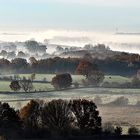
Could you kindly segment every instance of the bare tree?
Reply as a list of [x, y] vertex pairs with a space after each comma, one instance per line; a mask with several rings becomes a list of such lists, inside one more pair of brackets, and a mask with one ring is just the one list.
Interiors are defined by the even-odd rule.
[[67, 101], [61, 100], [52, 100], [51, 102], [47, 103], [43, 110], [42, 118], [43, 122], [49, 130], [50, 130], [55, 133], [60, 133], [65, 131], [69, 131], [69, 130], [71, 127], [72, 123], [74, 123], [74, 117]]
[[32, 73], [30, 79], [31, 77], [31, 81], [34, 81], [36, 77], [36, 74], [34, 73]]
[[22, 77], [24, 78], [20, 81], [20, 85], [22, 89], [26, 92], [30, 92], [33, 88], [32, 80], [30, 79], [25, 78], [27, 77]]
[[96, 133], [94, 134], [99, 134], [101, 131], [101, 125], [102, 125], [101, 121], [102, 121], [100, 116], [99, 115], [99, 110], [98, 112], [97, 107], [94, 102], [88, 100], [82, 99], [83, 100], [79, 99], [74, 100], [70, 101], [70, 104], [72, 108], [72, 110], [77, 119], [77, 126], [84, 132], [88, 132], [93, 134]]

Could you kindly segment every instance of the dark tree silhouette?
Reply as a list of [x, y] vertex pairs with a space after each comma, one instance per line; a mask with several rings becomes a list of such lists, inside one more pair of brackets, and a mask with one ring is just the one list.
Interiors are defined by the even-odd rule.
[[122, 127], [118, 126], [115, 128], [115, 135], [119, 136], [122, 135]]
[[20, 58], [16, 58], [12, 60], [11, 63], [13, 69], [25, 69], [26, 68], [28, 64], [26, 59]]
[[22, 124], [19, 117], [18, 116], [17, 112], [12, 108], [8, 105], [10, 104], [4, 103], [0, 103], [0, 133], [4, 135], [7, 134], [5, 135], [10, 135], [11, 138], [18, 134], [20, 132], [21, 124]]
[[97, 134], [101, 132], [101, 117], [99, 115], [99, 111], [96, 110], [97, 108], [94, 102], [88, 100], [84, 100], [83, 98], [83, 100], [79, 99], [80, 100], [74, 100], [70, 102], [70, 104], [72, 108], [72, 110], [76, 117], [77, 121], [77, 126], [82, 130], [86, 132], [86, 131]]
[[69, 103], [67, 101], [61, 100], [53, 100], [46, 104], [46, 105], [43, 110], [42, 118], [43, 122], [48, 129], [55, 133], [59, 133], [59, 134], [70, 130], [72, 123], [74, 123], [74, 118], [72, 114], [72, 112], [69, 106]]
[[53, 100], [46, 103], [44, 101], [40, 100], [31, 100], [27, 105], [22, 108], [17, 112], [6, 103], [1, 103], [0, 101], [0, 135], [5, 136], [9, 138], [45, 138], [51, 135], [56, 137], [57, 136], [75, 136], [75, 134], [78, 136], [89, 136], [97, 134], [101, 134], [101, 119], [99, 116], [99, 112], [95, 109], [97, 108], [95, 104], [91, 101], [85, 100], [77, 100], [69, 101], [58, 99], [60, 100]]
[[139, 135], [139, 129], [135, 127], [130, 127], [128, 130], [128, 134], [131, 135]]
[[21, 88], [20, 83], [19, 85], [19, 81], [15, 81], [17, 80], [13, 81], [12, 81], [10, 85], [11, 90], [15, 91], [19, 91]]

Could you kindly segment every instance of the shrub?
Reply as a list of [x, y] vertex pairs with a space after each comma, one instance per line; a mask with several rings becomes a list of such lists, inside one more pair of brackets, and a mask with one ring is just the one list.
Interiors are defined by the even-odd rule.
[[110, 88], [110, 83], [106, 81], [107, 82], [103, 82], [102, 87], [108, 88], [109, 86]]
[[77, 82], [73, 83], [73, 84], [75, 88], [79, 88], [79, 84], [80, 83]]
[[138, 135], [139, 133], [139, 129], [133, 126], [134, 127], [130, 127], [128, 130], [128, 134], [131, 135]]
[[110, 123], [105, 123], [103, 127], [103, 133], [106, 135], [114, 135], [115, 134], [115, 130], [114, 126]]
[[118, 97], [115, 101], [110, 102], [108, 105], [120, 106], [124, 106], [128, 105], [129, 101], [127, 97], [126, 99], [123, 95], [122, 97]]

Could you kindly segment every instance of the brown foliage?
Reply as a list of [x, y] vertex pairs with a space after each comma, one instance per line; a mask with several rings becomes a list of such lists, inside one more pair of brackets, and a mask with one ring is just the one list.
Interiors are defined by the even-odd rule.
[[53, 76], [52, 83], [52, 84], [55, 88], [56, 89], [67, 88], [71, 86], [72, 84], [72, 79], [70, 74], [66, 73], [64, 74], [59, 74], [54, 77]]
[[21, 119], [24, 123], [24, 127], [29, 128], [38, 128], [39, 121], [38, 120], [40, 113], [40, 108], [41, 110], [40, 105], [37, 101], [33, 100], [31, 100], [28, 104], [21, 109], [20, 110], [19, 115]]
[[91, 74], [93, 71], [93, 70], [97, 70], [97, 66], [92, 64], [92, 63], [88, 61], [83, 59], [83, 60], [80, 61], [78, 66], [76, 70], [76, 73], [79, 74], [86, 76], [88, 78]]

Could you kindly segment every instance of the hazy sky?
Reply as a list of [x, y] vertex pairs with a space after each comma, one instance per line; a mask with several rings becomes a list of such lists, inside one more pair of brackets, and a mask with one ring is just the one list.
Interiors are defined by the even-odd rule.
[[32, 28], [39, 29], [43, 28], [50, 29], [65, 29], [69, 30], [73, 29], [80, 30], [96, 30], [103, 31], [101, 30], [110, 31], [115, 31], [116, 28], [119, 28], [119, 30], [128, 31], [128, 30], [133, 31], [140, 31], [140, 0], [0, 0], [0, 29], [10, 28], [13, 29], [18, 29], [20, 30], [25, 28], [29, 29]]

